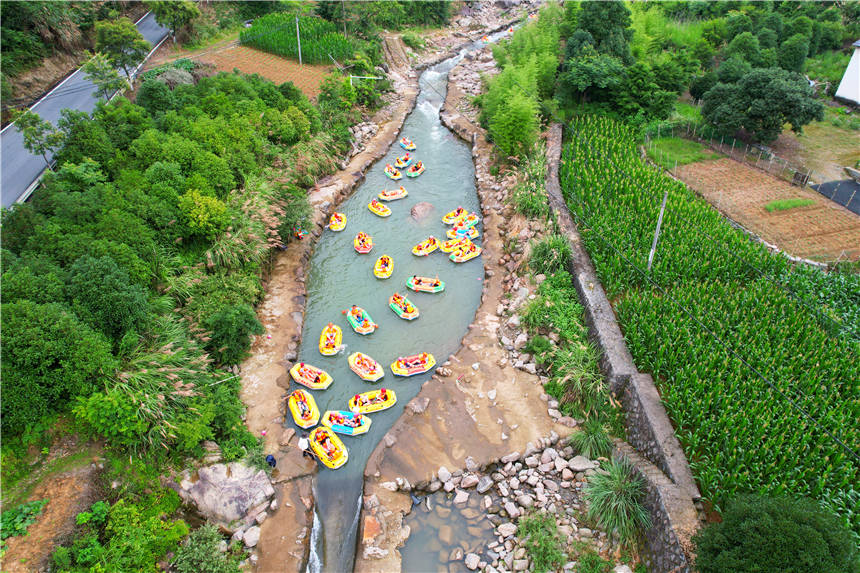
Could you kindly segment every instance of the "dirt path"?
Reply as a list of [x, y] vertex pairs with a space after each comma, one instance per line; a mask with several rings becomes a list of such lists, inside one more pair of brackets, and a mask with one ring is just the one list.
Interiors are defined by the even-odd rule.
[[476, 159], [477, 187], [484, 217], [482, 242], [485, 270], [484, 293], [474, 321], [459, 350], [422, 388], [372, 454], [365, 471], [365, 501], [361, 523], [362, 546], [357, 554], [355, 572], [401, 571], [401, 558], [397, 550], [409, 536], [409, 528], [403, 528], [403, 517], [411, 508], [410, 495], [397, 483], [426, 484], [442, 464], [451, 470], [464, 467], [466, 457], [471, 456], [479, 466], [484, 466], [513, 451], [524, 451], [528, 442], [555, 432], [563, 436], [572, 431], [569, 427], [553, 422], [548, 413], [540, 377], [512, 367], [499, 340], [500, 319], [498, 308], [506, 293], [504, 279], [509, 269], [502, 264], [503, 242], [500, 230], [516, 234], [528, 224], [519, 217], [507, 218], [503, 206], [508, 191], [505, 180], [491, 176], [489, 172], [492, 147], [486, 140], [484, 131], [456, 111], [464, 94], [450, 82], [442, 116], [442, 121], [466, 141], [474, 141], [473, 155]]
[[[782, 180], [729, 158], [715, 160], [693, 163], [678, 168], [672, 172], [688, 185], [704, 196], [709, 202], [733, 220], [792, 255], [817, 261], [860, 260], [860, 217], [812, 190], [793, 186]], [[768, 212], [764, 207], [772, 201], [792, 198], [809, 199], [811, 204], [780, 211]]]

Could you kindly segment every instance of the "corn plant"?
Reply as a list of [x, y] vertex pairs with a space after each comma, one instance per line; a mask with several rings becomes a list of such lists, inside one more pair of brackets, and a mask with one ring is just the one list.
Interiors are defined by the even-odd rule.
[[250, 28], [243, 30], [240, 34], [240, 43], [281, 56], [298, 59], [299, 55], [299, 38], [301, 43], [301, 55], [303, 63], [316, 64], [331, 64], [330, 57], [340, 61], [352, 58], [356, 50], [354, 42], [338, 33], [334, 24], [321, 18], [310, 16], [298, 16], [298, 36], [295, 16], [285, 13], [271, 13], [256, 20]]

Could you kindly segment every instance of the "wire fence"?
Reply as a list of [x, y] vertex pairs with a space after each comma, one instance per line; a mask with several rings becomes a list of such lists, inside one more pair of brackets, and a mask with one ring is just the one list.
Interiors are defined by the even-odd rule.
[[763, 170], [772, 175], [801, 187], [813, 182], [822, 182], [826, 180], [812, 171], [802, 166], [797, 166], [782, 158], [777, 156], [767, 147], [755, 144], [749, 144], [730, 136], [726, 136], [719, 133], [712, 127], [693, 122], [681, 122], [669, 126], [659, 125], [652, 129], [646, 130], [645, 137], [646, 149], [652, 150], [655, 139], [663, 137], [680, 137], [696, 141], [736, 160]]

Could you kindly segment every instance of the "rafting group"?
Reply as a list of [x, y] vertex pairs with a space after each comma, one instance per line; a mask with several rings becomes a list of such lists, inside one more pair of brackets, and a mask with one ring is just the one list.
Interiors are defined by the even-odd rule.
[[[333, 382], [331, 375], [321, 368], [299, 361], [290, 370], [291, 379], [305, 388], [297, 388], [287, 397], [288, 409], [298, 427], [311, 430], [305, 454], [314, 456], [330, 469], [340, 468], [348, 461], [348, 450], [338, 434], [355, 436], [367, 433], [371, 424], [369, 414], [390, 408], [397, 402], [396, 393], [393, 389], [381, 388], [356, 394], [349, 399], [346, 410], [328, 410], [321, 415], [313, 396], [308, 390], [320, 391], [328, 388]], [[415, 256], [426, 256], [441, 249], [453, 262], [464, 262], [481, 255], [481, 248], [470, 240], [479, 237], [476, 227], [480, 217], [461, 206], [442, 216], [442, 222], [450, 226], [446, 233], [449, 240], [443, 242], [432, 235], [411, 248]], [[401, 179], [403, 169], [409, 177], [417, 177], [426, 170], [423, 161], [414, 161], [415, 142], [403, 136], [398, 143], [407, 153], [384, 167], [384, 173], [392, 180]], [[434, 356], [426, 352], [398, 357], [389, 367], [394, 376], [407, 377], [429, 372], [436, 364]], [[353, 352], [347, 358], [349, 368], [364, 381], [375, 382], [384, 377], [385, 369], [379, 362], [363, 352]], [[362, 335], [371, 335], [379, 326], [365, 309], [356, 304], [341, 312], [355, 333]], [[319, 351], [324, 356], [335, 356], [343, 350], [343, 329], [330, 321], [323, 327], [319, 340]], [[394, 190], [383, 190], [367, 204], [368, 209], [377, 216], [388, 217], [393, 211], [384, 203], [408, 197], [407, 189], [401, 186]], [[419, 308], [406, 296], [395, 291], [389, 298], [389, 307], [402, 319], [412, 321], [420, 316]], [[412, 276], [404, 281], [409, 290], [420, 293], [437, 294], [445, 290], [445, 282], [436, 277]], [[384, 253], [374, 262], [373, 273], [378, 279], [389, 279], [393, 274], [394, 258]], [[374, 248], [373, 237], [361, 230], [353, 240], [354, 249], [360, 254], [367, 254]], [[335, 211], [330, 217], [328, 227], [337, 233], [347, 227], [347, 215]]]

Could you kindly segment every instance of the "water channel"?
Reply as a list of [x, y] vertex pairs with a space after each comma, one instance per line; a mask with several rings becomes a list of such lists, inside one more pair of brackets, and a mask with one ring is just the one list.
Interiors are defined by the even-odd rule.
[[[364, 469], [369, 455], [431, 374], [396, 379], [388, 367], [398, 357], [425, 351], [435, 355], [440, 365], [457, 348], [476, 312], [482, 291], [483, 267], [480, 257], [463, 264], [455, 264], [439, 250], [426, 257], [412, 256], [411, 247], [431, 234], [445, 241], [446, 226], [441, 223], [441, 216], [459, 205], [480, 213], [470, 147], [442, 125], [439, 116], [447, 86], [447, 74], [468, 51], [482, 47], [478, 42], [452, 58], [424, 71], [419, 80], [420, 90], [416, 106], [406, 120], [401, 133], [416, 142], [415, 158], [423, 161], [427, 169], [420, 177], [393, 182], [384, 175], [383, 167], [405, 152], [397, 144], [367, 172], [365, 182], [337, 209], [347, 215], [347, 229], [337, 233], [328, 230], [320, 237], [311, 260], [307, 286], [306, 313], [299, 359], [327, 370], [335, 380], [327, 390], [313, 393], [320, 410], [347, 410], [347, 400], [354, 394], [382, 386], [396, 391], [398, 402], [393, 408], [372, 415], [372, 427], [366, 435], [342, 438], [349, 451], [349, 463], [334, 472], [321, 466], [316, 482], [316, 508], [309, 571], [347, 572], [353, 568]], [[367, 383], [348, 368], [347, 356], [354, 351], [365, 352], [385, 366], [386, 374], [378, 383]], [[345, 351], [329, 358], [320, 355], [317, 345], [321, 329], [330, 321], [343, 328]], [[351, 329], [341, 311], [356, 303], [368, 311], [379, 327], [374, 333], [363, 337]], [[382, 219], [369, 211], [366, 204], [383, 189], [394, 189], [401, 184], [408, 190], [408, 197], [388, 203], [392, 215]], [[396, 291], [406, 295], [420, 309], [420, 317], [412, 321], [401, 320], [388, 306], [388, 297]], [[414, 275], [438, 277], [447, 283], [442, 294], [415, 293], [406, 289], [405, 280]], [[394, 272], [388, 280], [375, 279], [372, 270], [375, 259], [385, 253], [394, 259]], [[351, 241], [360, 230], [373, 236], [374, 247], [369, 255], [356, 254]], [[434, 208], [426, 218], [416, 222], [409, 213], [417, 202], [429, 202]]]

